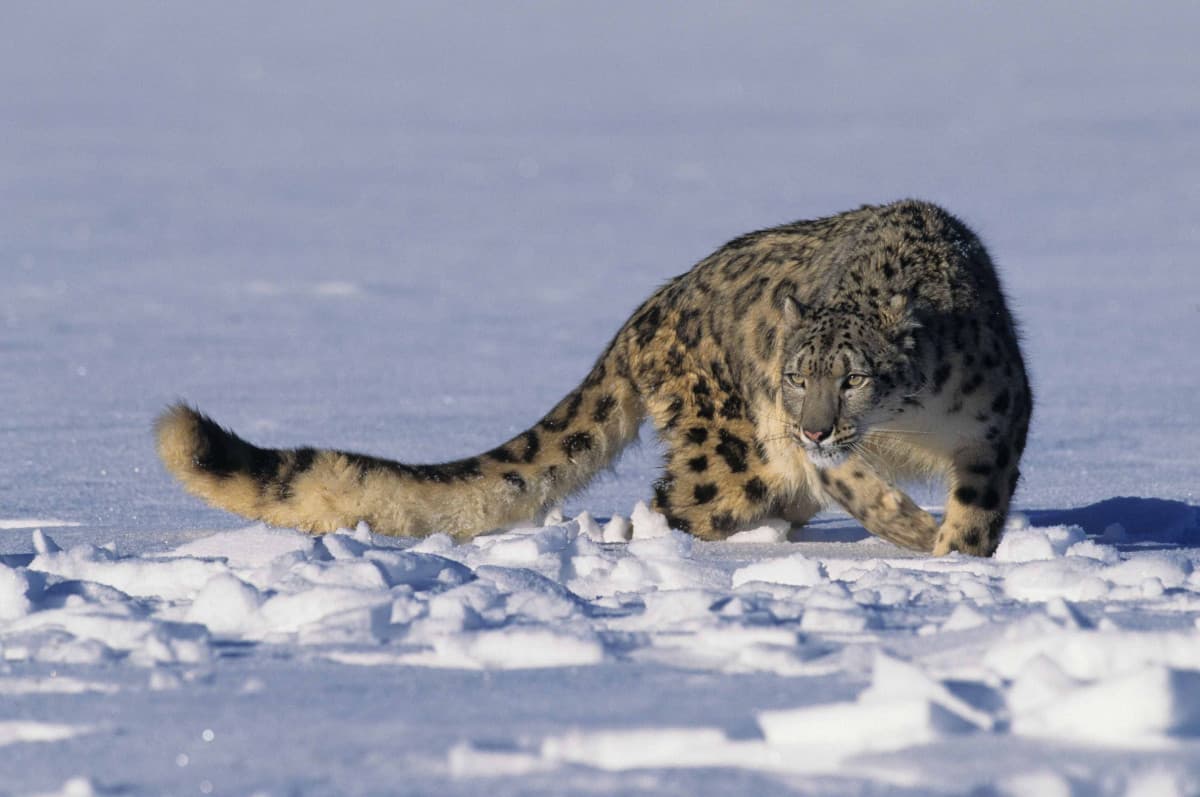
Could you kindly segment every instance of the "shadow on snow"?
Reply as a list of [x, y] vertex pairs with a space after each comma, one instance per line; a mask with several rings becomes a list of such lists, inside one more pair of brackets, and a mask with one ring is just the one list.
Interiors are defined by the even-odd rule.
[[[1101, 537], [1119, 547], [1182, 546], [1200, 545], [1200, 508], [1181, 501], [1140, 497], [1113, 497], [1082, 507], [1063, 509], [1035, 509], [1017, 510], [1027, 517], [1032, 528], [1071, 525], [1080, 526], [1090, 537]], [[849, 543], [867, 540], [871, 537], [862, 527], [845, 517], [819, 518], [807, 526], [793, 529], [789, 534], [789, 540], [809, 542], [836, 542]]]

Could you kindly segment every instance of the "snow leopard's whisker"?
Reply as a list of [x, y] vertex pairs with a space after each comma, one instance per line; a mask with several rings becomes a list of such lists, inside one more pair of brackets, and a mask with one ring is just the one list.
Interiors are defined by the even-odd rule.
[[869, 450], [861, 442], [857, 441], [850, 445], [851, 450], [857, 454], [873, 468], [877, 470], [885, 469], [880, 461], [876, 457], [876, 453], [867, 451]]

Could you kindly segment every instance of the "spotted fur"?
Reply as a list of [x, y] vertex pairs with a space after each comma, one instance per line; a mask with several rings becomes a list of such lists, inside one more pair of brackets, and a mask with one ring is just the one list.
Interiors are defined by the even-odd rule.
[[[932, 204], [909, 200], [751, 233], [734, 240], [654, 293], [625, 323], [584, 381], [533, 427], [480, 456], [437, 465], [408, 465], [360, 454], [316, 449], [274, 450], [255, 447], [183, 404], [170, 408], [156, 424], [160, 457], [190, 491], [221, 507], [268, 522], [322, 532], [364, 520], [380, 533], [416, 536], [444, 530], [461, 538], [530, 518], [582, 486], [632, 439], [642, 418], [649, 415], [667, 447], [665, 472], [654, 488], [654, 505], [677, 527], [704, 539], [719, 539], [771, 513], [802, 523], [830, 501], [840, 504], [873, 533], [909, 548], [939, 554], [955, 551], [988, 556], [998, 543], [1018, 472], [1033, 403], [1016, 334], [990, 257], [966, 225]], [[893, 485], [896, 478], [940, 476], [949, 486], [945, 515], [940, 523]]]

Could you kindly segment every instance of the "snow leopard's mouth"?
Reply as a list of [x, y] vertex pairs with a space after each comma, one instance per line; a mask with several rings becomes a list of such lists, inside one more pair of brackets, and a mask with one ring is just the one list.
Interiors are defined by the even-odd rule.
[[838, 466], [847, 459], [851, 451], [853, 440], [847, 441], [817, 443], [804, 439], [802, 435], [794, 434], [794, 439], [799, 443], [814, 466], [824, 469]]

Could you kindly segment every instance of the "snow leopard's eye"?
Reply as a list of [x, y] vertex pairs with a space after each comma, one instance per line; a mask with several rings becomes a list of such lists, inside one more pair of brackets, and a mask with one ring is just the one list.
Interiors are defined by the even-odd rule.
[[845, 378], [843, 385], [843, 389], [848, 390], [858, 389], [866, 385], [870, 377], [864, 374], [851, 374]]
[[802, 390], [805, 388], [806, 384], [804, 376], [797, 372], [789, 372], [784, 374], [784, 377], [787, 383], [793, 387]]

